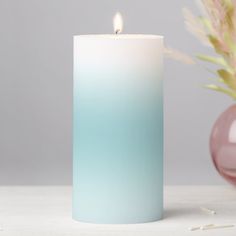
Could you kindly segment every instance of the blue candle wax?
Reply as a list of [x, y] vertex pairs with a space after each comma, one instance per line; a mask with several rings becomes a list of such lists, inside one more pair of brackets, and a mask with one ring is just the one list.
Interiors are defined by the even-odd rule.
[[161, 219], [163, 208], [163, 99], [162, 76], [162, 49], [163, 40], [162, 36], [148, 35], [87, 35], [74, 37], [74, 95], [73, 158], [73, 218], [79, 221], [98, 223], [141, 223], [155, 221]]

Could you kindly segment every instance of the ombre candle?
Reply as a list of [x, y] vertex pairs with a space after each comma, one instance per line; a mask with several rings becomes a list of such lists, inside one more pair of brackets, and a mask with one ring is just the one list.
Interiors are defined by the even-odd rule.
[[155, 221], [161, 219], [163, 208], [163, 98], [162, 77], [163, 37], [155, 35], [128, 35], [120, 34], [122, 23], [121, 15], [116, 15], [114, 25], [114, 35], [88, 35], [74, 36], [74, 117], [73, 140], [73, 218], [79, 221], [98, 223], [141, 223]]

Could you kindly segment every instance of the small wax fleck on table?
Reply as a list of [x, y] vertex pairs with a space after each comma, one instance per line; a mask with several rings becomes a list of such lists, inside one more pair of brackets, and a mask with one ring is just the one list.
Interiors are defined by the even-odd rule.
[[201, 210], [205, 212], [213, 215], [216, 214], [216, 211], [213, 210], [205, 207], [200, 207]]

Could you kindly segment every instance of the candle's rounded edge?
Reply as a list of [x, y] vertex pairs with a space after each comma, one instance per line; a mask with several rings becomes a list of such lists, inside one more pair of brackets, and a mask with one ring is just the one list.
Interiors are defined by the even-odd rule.
[[74, 39], [77, 38], [97, 39], [162, 39], [163, 41], [164, 37], [165, 36], [160, 35], [148, 34], [86, 34], [84, 35], [73, 35]]
[[107, 220], [102, 219], [98, 220], [93, 219], [89, 219], [82, 217], [77, 216], [74, 214], [72, 214], [72, 219], [77, 222], [88, 224], [100, 224], [98, 225], [112, 224], [116, 225], [123, 224], [127, 225], [130, 224], [143, 224], [157, 222], [163, 220], [163, 214], [159, 215], [160, 216], [150, 217], [146, 217], [139, 219], [128, 219], [130, 220], [121, 219], [120, 220], [114, 219], [116, 220], [108, 218]]

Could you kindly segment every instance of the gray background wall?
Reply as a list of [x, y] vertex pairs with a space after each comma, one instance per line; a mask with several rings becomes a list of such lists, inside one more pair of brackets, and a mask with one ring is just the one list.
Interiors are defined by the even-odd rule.
[[[167, 44], [191, 54], [198, 52], [205, 52], [209, 51], [185, 30], [181, 10], [184, 5], [196, 10], [194, 1], [184, 0], [101, 0], [97, 1], [87, 0], [0, 0], [0, 184], [71, 184], [72, 165], [72, 36], [78, 34], [101, 33], [112, 33], [112, 20], [114, 13], [118, 10], [123, 14], [125, 21], [125, 33], [148, 33], [164, 35]], [[201, 88], [210, 75], [200, 66], [189, 66], [166, 59], [165, 64], [165, 178], [166, 184], [220, 184], [224, 183], [215, 171], [210, 159], [208, 148], [208, 138], [213, 123], [219, 114], [232, 103], [231, 99], [224, 96]]]

